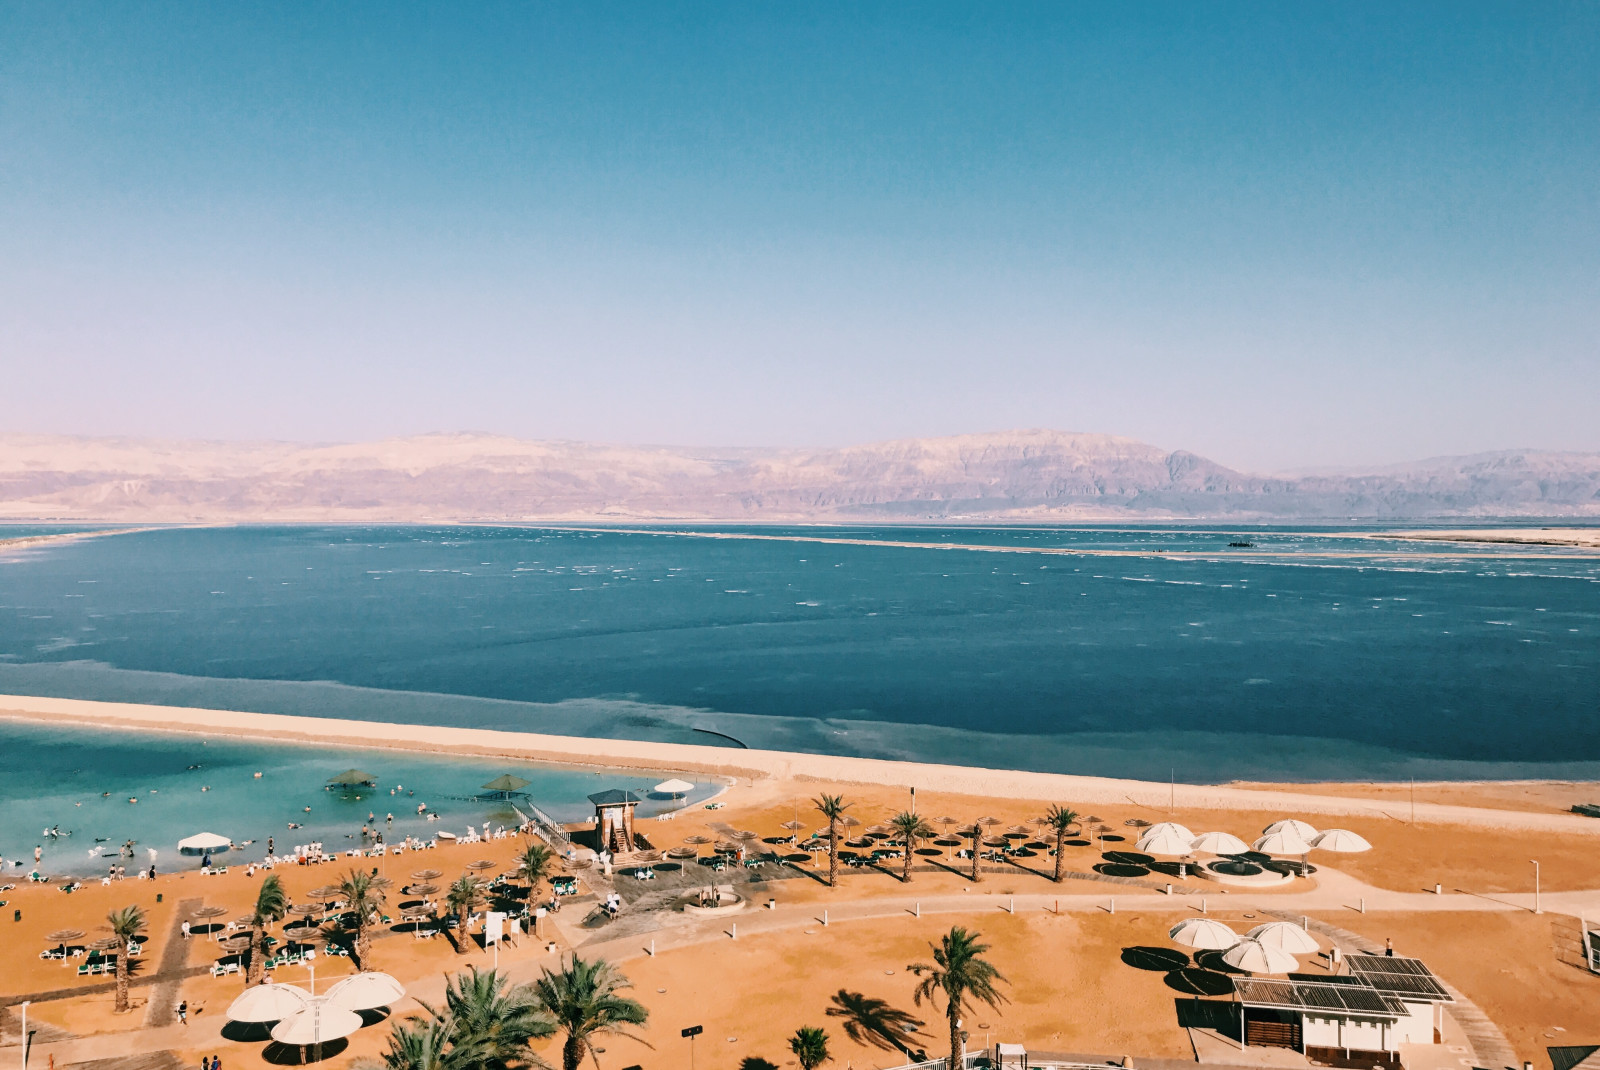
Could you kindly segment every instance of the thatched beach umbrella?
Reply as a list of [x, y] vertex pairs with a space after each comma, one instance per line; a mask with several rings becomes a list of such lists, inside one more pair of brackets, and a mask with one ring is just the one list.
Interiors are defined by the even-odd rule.
[[357, 769], [351, 768], [330, 778], [324, 783], [330, 787], [374, 787], [376, 783], [376, 778], [370, 774]]
[[191, 912], [191, 917], [207, 922], [209, 928], [209, 924], [212, 920], [224, 915], [228, 912], [226, 908], [221, 906], [203, 906]]
[[466, 864], [465, 868], [472, 871], [479, 872], [490, 869], [495, 868], [495, 863], [489, 860], [481, 859]]
[[413, 884], [404, 890], [408, 894], [423, 896], [428, 896], [436, 894], [440, 890], [440, 886], [430, 883]]
[[738, 830], [730, 833], [731, 839], [744, 843], [749, 843], [761, 839], [760, 833], [750, 830]]
[[411, 877], [417, 880], [426, 881], [436, 880], [442, 876], [442, 871], [435, 869], [425, 869], [412, 872]]
[[779, 826], [792, 832], [798, 832], [806, 829], [808, 825], [795, 819], [787, 822], [784, 822]]
[[[685, 844], [690, 845], [696, 848], [708, 844], [715, 842], [713, 838], [699, 833], [685, 837]], [[697, 848], [694, 856], [699, 858], [699, 852]]]
[[666, 853], [667, 857], [680, 860], [684, 860], [698, 857], [698, 850], [692, 847], [683, 846], [669, 849]]
[[61, 929], [47, 934], [46, 939], [48, 943], [60, 946], [64, 963], [70, 966], [70, 960], [65, 954], [67, 944], [84, 938], [86, 934], [84, 931], [75, 929]]

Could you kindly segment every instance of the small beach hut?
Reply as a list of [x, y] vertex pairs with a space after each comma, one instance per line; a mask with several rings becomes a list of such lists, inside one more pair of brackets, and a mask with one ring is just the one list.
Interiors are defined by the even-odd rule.
[[376, 778], [372, 775], [360, 770], [352, 768], [329, 778], [325, 783], [325, 787], [330, 789], [335, 788], [376, 787]]
[[503, 774], [482, 785], [482, 790], [493, 793], [501, 797], [506, 798], [528, 786], [532, 782], [511, 774]]
[[619, 789], [611, 789], [588, 796], [589, 801], [595, 806], [597, 831], [596, 844], [597, 849], [609, 850], [613, 855], [631, 852], [634, 848], [634, 811], [641, 799], [632, 792]]

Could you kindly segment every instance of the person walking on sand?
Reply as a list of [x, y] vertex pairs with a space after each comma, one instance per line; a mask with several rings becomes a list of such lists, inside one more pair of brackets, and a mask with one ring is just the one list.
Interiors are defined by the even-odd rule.
[[176, 1009], [177, 1016], [181, 1024], [187, 1026], [187, 1020], [188, 1006], [186, 1000], [179, 1003]]
[[188, 938], [191, 934], [191, 925], [189, 919], [184, 919], [181, 924], [181, 930], [183, 937]]

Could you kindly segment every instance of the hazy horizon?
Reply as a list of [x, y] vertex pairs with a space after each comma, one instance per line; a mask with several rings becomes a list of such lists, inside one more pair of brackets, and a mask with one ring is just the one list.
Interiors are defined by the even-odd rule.
[[356, 442], [460, 427], [525, 438], [645, 444], [814, 447], [1029, 427], [1095, 430], [1194, 453], [1251, 473], [1363, 467], [1506, 449], [1600, 451], [1600, 186], [1600, 9], [1591, 4], [1326, 7], [805, 6], [626, 5], [600, 11], [491, 4], [465, 11], [429, 5], [87, 9], [18, 2], [0, 14], [8, 48], [0, 73], [0, 371], [0, 429], [49, 433]]

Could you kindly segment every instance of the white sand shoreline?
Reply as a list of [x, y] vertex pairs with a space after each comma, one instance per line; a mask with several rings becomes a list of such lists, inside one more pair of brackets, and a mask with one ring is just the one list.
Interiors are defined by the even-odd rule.
[[[1164, 784], [1132, 780], [766, 750], [738, 750], [700, 745], [551, 735], [507, 731], [0, 694], [0, 719], [51, 725], [194, 734], [301, 743], [315, 743], [623, 769], [664, 770], [734, 778], [791, 780], [910, 788], [986, 797], [1070, 803], [1134, 804], [1164, 813], [1170, 804], [1183, 808], [1380, 817], [1399, 820], [1392, 801], [1223, 786]], [[1561, 832], [1600, 837], [1600, 821], [1575, 815], [1515, 811], [1421, 802], [1415, 804], [1418, 821]]]

